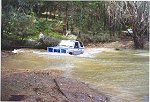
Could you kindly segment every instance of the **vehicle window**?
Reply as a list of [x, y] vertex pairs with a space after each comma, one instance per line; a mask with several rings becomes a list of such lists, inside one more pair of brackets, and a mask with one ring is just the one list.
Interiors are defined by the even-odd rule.
[[81, 47], [83, 47], [83, 44], [80, 42], [79, 42]]
[[79, 46], [78, 42], [75, 42], [75, 44], [74, 48], [79, 48]]

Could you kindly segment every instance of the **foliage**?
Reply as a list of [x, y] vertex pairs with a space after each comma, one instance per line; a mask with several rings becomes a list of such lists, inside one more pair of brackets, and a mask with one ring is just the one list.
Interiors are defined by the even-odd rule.
[[[109, 15], [112, 16], [115, 14], [117, 16], [114, 16], [118, 19], [119, 23], [127, 28], [131, 28], [133, 30], [133, 34], [131, 34], [132, 37], [134, 42], [135, 48], [140, 48], [140, 49], [144, 48], [144, 36], [148, 36], [149, 34], [149, 28], [148, 30], [149, 24], [148, 20], [149, 16], [149, 2], [147, 1], [125, 1], [123, 2], [112, 2], [109, 7], [108, 12], [109, 10]], [[112, 9], [113, 7], [113, 11]]]
[[2, 0], [2, 39], [15, 39], [23, 41], [24, 40], [32, 39], [37, 41], [40, 33], [41, 32], [46, 36], [51, 38], [55, 38], [60, 40], [70, 38], [65, 36], [67, 31], [70, 30], [71, 34], [75, 34], [80, 40], [86, 43], [92, 42], [93, 43], [106, 42], [115, 41], [119, 39], [122, 30], [125, 30], [129, 28], [132, 28], [134, 32], [132, 36], [135, 43], [135, 48], [143, 48], [143, 43], [144, 43], [143, 39], [144, 35], [149, 33], [148, 28], [149, 3], [145, 1], [117, 1], [109, 1], [111, 2], [103, 1], [68, 1], [62, 2], [64, 1], [59, 1], [27, 0]]
[[61, 26], [60, 24], [59, 26], [57, 21], [49, 21], [48, 19], [48, 21], [44, 19], [37, 19], [39, 20], [35, 20], [37, 21], [35, 22], [33, 27], [32, 28], [31, 32], [34, 34], [36, 40], [41, 32], [42, 33], [46, 36], [52, 37], [53, 38], [62, 39], [66, 39], [66, 37], [62, 36], [62, 34], [54, 30], [56, 27]]
[[30, 27], [31, 27], [33, 23], [32, 22], [32, 17], [28, 15], [23, 15], [25, 14], [21, 13], [15, 9], [12, 8], [8, 13], [3, 13], [2, 16], [3, 21], [2, 24], [2, 38], [13, 39], [17, 39], [24, 40], [24, 38], [28, 38], [26, 37], [33, 35], [30, 32]]

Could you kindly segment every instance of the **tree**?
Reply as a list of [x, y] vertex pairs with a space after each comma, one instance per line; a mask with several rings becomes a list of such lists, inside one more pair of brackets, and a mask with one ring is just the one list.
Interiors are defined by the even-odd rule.
[[32, 27], [34, 20], [34, 18], [32, 16], [32, 7], [30, 7], [35, 5], [35, 1], [33, 0], [29, 0], [25, 1], [21, 0], [8, 0], [7, 4], [5, 0], [3, 0], [2, 3], [3, 4], [2, 7], [2, 39], [5, 38], [5, 39], [20, 40], [22, 41], [29, 36], [32, 35], [30, 31], [31, 26]]
[[118, 18], [119, 23], [127, 28], [131, 28], [133, 30], [133, 34], [131, 34], [131, 35], [133, 39], [135, 48], [139, 49], [143, 49], [144, 47], [144, 37], [146, 32], [148, 32], [149, 22], [148, 23], [149, 13], [149, 2], [147, 1], [126, 1], [122, 2], [111, 2], [111, 4], [108, 9], [109, 14], [112, 18], [112, 16], [114, 13], [118, 13], [115, 17], [117, 20]]

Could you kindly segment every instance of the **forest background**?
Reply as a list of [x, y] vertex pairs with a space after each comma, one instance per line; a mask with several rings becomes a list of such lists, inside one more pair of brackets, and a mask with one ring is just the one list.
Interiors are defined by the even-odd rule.
[[[144, 44], [149, 41], [149, 26], [150, 16], [149, 12], [150, 2], [146, 1], [59, 1], [27, 0], [2, 0], [1, 34], [1, 38], [2, 50], [18, 48], [23, 47], [38, 48], [42, 48], [46, 49], [49, 46], [56, 46], [60, 40], [65, 39], [75, 39], [80, 40], [86, 45], [90, 43], [95, 44], [100, 43], [104, 43], [117, 41], [121, 41], [122, 39], [126, 39], [130, 40], [134, 42], [134, 48], [139, 49], [144, 49]], [[43, 41], [39, 40], [39, 34], [41, 33], [45, 35]], [[128, 29], [132, 29], [133, 34], [127, 31]]]

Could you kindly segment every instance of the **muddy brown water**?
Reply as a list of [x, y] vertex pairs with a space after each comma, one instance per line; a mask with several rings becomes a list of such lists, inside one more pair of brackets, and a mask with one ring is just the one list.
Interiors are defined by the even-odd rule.
[[[112, 102], [148, 102], [149, 91], [149, 51], [145, 50], [123, 50], [119, 51], [111, 50], [107, 50], [107, 49], [94, 54], [91, 52], [89, 52], [89, 55], [83, 56], [68, 56], [54, 55], [50, 55], [46, 53], [40, 53], [44, 51], [40, 51], [27, 49], [23, 49], [23, 52], [4, 58], [1, 59], [1, 66], [2, 70], [13, 70], [17, 71], [24, 70], [32, 70], [30, 71], [39, 70], [49, 70], [54, 69], [63, 70], [64, 72], [64, 76], [74, 78], [80, 80], [89, 84], [96, 89], [110, 96]], [[94, 56], [94, 57], [89, 56], [92, 54]]]

